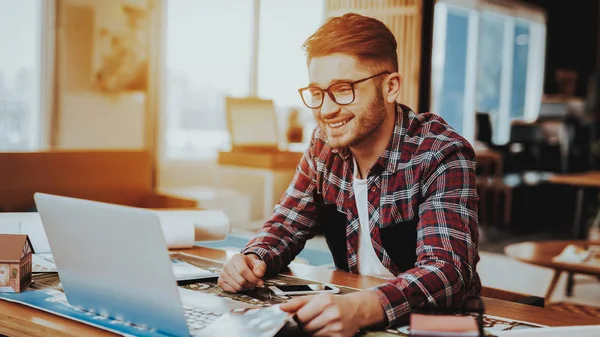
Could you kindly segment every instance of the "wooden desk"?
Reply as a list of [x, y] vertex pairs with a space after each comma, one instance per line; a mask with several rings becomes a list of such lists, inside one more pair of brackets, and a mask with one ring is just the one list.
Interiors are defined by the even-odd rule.
[[[31, 308], [8, 302], [0, 301], [0, 334], [5, 334], [9, 336], [70, 336], [74, 337], [85, 336], [115, 336], [114, 334], [77, 322]], [[484, 298], [487, 314], [551, 326], [590, 325], [600, 325], [600, 320], [592, 317], [587, 317], [536, 307], [488, 298]], [[322, 282], [327, 282], [362, 289], [377, 285], [384, 281], [376, 278], [361, 276], [322, 268], [298, 264], [292, 264], [286, 274]], [[197, 247], [192, 249], [178, 250], [187, 253], [221, 262], [227, 261], [231, 254], [225, 251], [201, 247]]]
[[538, 266], [550, 268], [554, 270], [553, 278], [545, 296], [546, 302], [548, 302], [563, 271], [591, 275], [596, 276], [600, 276], [600, 266], [596, 266], [587, 264], [577, 264], [554, 262], [552, 259], [563, 251], [567, 245], [572, 244], [581, 247], [588, 245], [600, 245], [600, 242], [595, 242], [579, 240], [572, 240], [570, 241], [552, 241], [526, 242], [508, 245], [504, 250], [506, 255], [523, 262]]
[[223, 152], [225, 151], [219, 153], [218, 163], [222, 165], [230, 165], [265, 169], [276, 170], [295, 170], [304, 152], [280, 151], [239, 151]]
[[[586, 189], [596, 189], [600, 188], [600, 171], [587, 171], [587, 172], [568, 174], [563, 174], [553, 175], [549, 178], [549, 182], [577, 187], [575, 206], [575, 213], [573, 221], [572, 234], [573, 239], [580, 240], [587, 238], [587, 219], [584, 215], [584, 210], [587, 209], [595, 203], [586, 192]], [[566, 292], [567, 296], [571, 296], [573, 291], [573, 286], [574, 282], [572, 273], [570, 271], [566, 288]]]
[[571, 174], [562, 174], [554, 175], [549, 178], [549, 181], [553, 183], [570, 185], [580, 187], [600, 187], [600, 171], [590, 171], [586, 172]]
[[562, 174], [554, 175], [549, 178], [549, 182], [553, 183], [573, 186], [577, 187], [576, 203], [575, 208], [575, 217], [573, 225], [573, 239], [584, 239], [586, 234], [585, 232], [587, 221], [583, 215], [583, 211], [586, 207], [584, 206], [591, 204], [592, 200], [585, 200], [585, 188], [600, 188], [600, 171], [589, 171], [585, 172], [572, 174]]

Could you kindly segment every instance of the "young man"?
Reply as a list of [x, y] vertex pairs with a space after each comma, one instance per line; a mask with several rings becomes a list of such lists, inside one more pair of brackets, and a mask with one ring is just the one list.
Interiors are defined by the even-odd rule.
[[438, 116], [430, 113], [418, 114], [396, 102], [403, 80], [398, 73], [397, 44], [393, 35], [381, 21], [355, 14], [347, 14], [330, 20], [305, 41], [310, 85], [299, 90], [303, 102], [312, 110], [318, 125], [291, 184], [274, 211], [273, 216], [243, 250], [226, 264], [218, 283], [225, 291], [236, 292], [262, 286], [265, 273], [276, 273], [289, 264], [320, 228], [323, 232], [338, 269], [388, 279], [378, 287], [345, 295], [324, 294], [296, 298], [281, 306], [283, 310], [295, 313], [304, 330], [317, 336], [326, 335], [353, 336], [360, 327], [389, 326], [405, 322], [411, 309], [420, 306], [458, 306], [466, 295], [479, 294], [481, 286], [476, 267], [478, 260], [478, 225], [474, 151], [470, 145]]

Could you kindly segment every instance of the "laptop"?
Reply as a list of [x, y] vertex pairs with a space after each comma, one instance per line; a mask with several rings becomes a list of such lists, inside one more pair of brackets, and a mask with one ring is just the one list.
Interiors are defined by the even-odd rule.
[[112, 318], [126, 321], [175, 336], [202, 336], [204, 328], [226, 313], [255, 306], [230, 299], [179, 288], [173, 272], [171, 260], [157, 214], [149, 210], [41, 193], [36, 193], [34, 197], [67, 300], [71, 305], [88, 311], [101, 313]]

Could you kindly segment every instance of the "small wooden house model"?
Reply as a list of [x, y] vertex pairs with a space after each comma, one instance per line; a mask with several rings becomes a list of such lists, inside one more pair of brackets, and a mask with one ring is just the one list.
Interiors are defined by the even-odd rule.
[[33, 248], [28, 236], [25, 234], [0, 234], [0, 292], [23, 292], [32, 282], [32, 260]]

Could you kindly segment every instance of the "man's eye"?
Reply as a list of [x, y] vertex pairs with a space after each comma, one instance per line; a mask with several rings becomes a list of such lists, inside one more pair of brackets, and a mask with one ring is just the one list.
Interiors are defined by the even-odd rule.
[[352, 91], [352, 89], [348, 87], [343, 87], [336, 90], [336, 93], [344, 95], [350, 94]]

